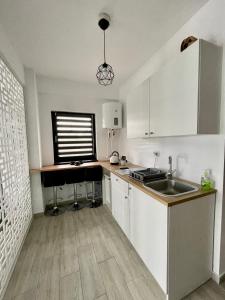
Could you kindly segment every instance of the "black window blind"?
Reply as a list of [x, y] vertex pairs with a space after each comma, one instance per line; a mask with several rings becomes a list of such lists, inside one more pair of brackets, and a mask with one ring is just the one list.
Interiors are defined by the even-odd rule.
[[53, 111], [51, 112], [52, 116], [53, 139], [54, 151], [54, 159], [55, 163], [62, 163], [72, 161], [80, 160], [87, 161], [91, 161], [96, 160], [96, 152], [95, 129], [95, 116], [94, 114], [66, 112]]

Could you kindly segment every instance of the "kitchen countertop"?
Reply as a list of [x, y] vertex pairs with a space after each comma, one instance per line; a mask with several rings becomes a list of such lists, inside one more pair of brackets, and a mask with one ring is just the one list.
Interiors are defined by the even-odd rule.
[[79, 166], [72, 165], [70, 164], [52, 165], [47, 165], [37, 169], [31, 169], [31, 174], [33, 174], [43, 172], [59, 171], [73, 169], [81, 168], [86, 167], [91, 167], [95, 166], [102, 165], [103, 162], [101, 161], [97, 161], [99, 162], [94, 162], [84, 163]]
[[[38, 169], [31, 169], [31, 174], [43, 172], [59, 171], [64, 170], [79, 168], [88, 167], [92, 167], [100, 165], [105, 169], [113, 173], [130, 184], [157, 200], [163, 204], [168, 206], [172, 206], [202, 197], [207, 195], [216, 193], [215, 188], [209, 191], [205, 191], [201, 190], [201, 185], [185, 180], [179, 178], [179, 180], [184, 182], [189, 183], [199, 188], [199, 190], [195, 192], [176, 197], [165, 197], [161, 196], [146, 188], [142, 183], [131, 178], [127, 175], [122, 175], [117, 172], [121, 166], [119, 165], [112, 165], [107, 161], [99, 161], [95, 162], [85, 163], [79, 166], [69, 165], [71, 164], [57, 165], [52, 165], [44, 166]], [[135, 165], [127, 162], [126, 167], [131, 168], [137, 168], [142, 166]]]

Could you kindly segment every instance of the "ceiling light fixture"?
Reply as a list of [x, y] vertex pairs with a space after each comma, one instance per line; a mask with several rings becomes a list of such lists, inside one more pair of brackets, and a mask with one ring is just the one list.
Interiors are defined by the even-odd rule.
[[106, 63], [105, 46], [105, 30], [109, 27], [110, 23], [110, 16], [104, 13], [102, 14], [100, 14], [100, 18], [98, 23], [99, 27], [103, 30], [104, 34], [104, 63], [102, 64], [98, 67], [96, 76], [100, 85], [102, 85], [106, 86], [112, 84], [114, 77], [114, 73], [112, 67], [108, 64]]

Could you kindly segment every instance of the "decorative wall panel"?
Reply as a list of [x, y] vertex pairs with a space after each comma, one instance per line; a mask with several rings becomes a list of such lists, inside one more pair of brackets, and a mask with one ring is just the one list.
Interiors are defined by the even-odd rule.
[[11, 270], [32, 217], [32, 215], [28, 160], [27, 149], [23, 88], [13, 74], [6, 65], [0, 58], [0, 297], [4, 288]]

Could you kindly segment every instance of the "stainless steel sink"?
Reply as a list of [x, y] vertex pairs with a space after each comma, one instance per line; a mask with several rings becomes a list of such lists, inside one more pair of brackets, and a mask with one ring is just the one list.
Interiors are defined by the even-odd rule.
[[144, 186], [156, 193], [162, 196], [167, 197], [174, 197], [180, 196], [186, 194], [192, 193], [198, 191], [198, 187], [183, 182], [175, 179], [162, 179], [164, 180], [159, 180], [151, 182], [148, 182], [144, 183]]

